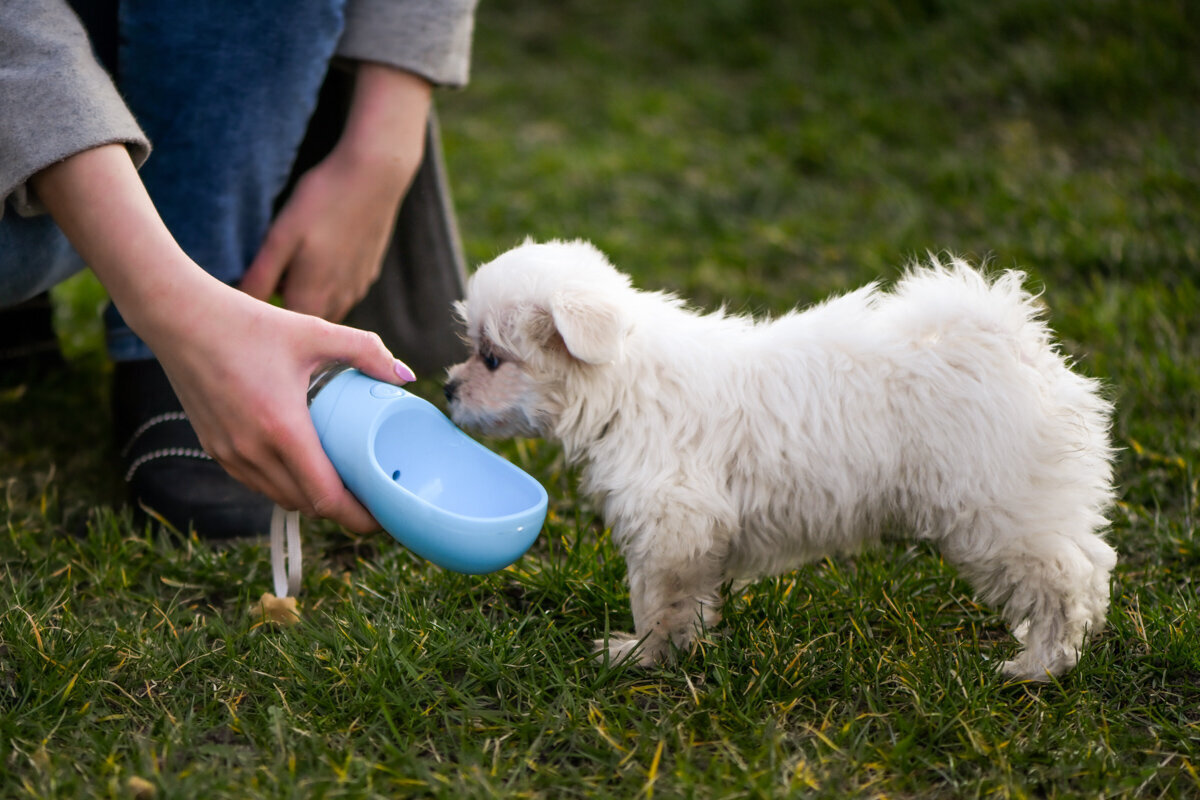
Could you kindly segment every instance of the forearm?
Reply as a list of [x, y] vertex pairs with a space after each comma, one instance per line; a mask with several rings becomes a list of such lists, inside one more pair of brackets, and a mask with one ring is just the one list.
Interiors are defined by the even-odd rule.
[[124, 145], [107, 145], [84, 151], [41, 171], [30, 180], [35, 190], [62, 230], [99, 279], [131, 327], [146, 339], [154, 335], [166, 319], [178, 319], [182, 297], [194, 297], [196, 291], [214, 282], [180, 248], [156, 212]]
[[378, 525], [347, 491], [321, 449], [304, 400], [311, 374], [325, 364], [341, 360], [382, 381], [412, 380], [412, 373], [390, 355], [376, 336], [271, 306], [226, 285], [204, 272], [176, 243], [155, 210], [123, 146], [104, 146], [80, 153], [35, 175], [35, 189], [65, 234], [99, 278], [129, 324], [154, 350], [204, 449], [235, 478], [287, 508], [334, 519], [355, 530], [372, 531]]

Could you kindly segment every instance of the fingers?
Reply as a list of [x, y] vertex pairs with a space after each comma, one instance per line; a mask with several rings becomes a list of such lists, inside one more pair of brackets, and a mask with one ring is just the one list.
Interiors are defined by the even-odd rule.
[[[346, 252], [330, 252], [330, 246], [309, 232], [303, 236], [289, 234], [293, 225], [283, 218], [275, 224], [240, 285], [243, 291], [259, 299], [267, 299], [274, 293], [280, 294], [286, 309], [339, 323], [366, 294], [377, 275], [382, 255], [373, 258], [354, 249]], [[376, 265], [375, 269], [365, 269], [358, 262]]]
[[295, 424], [281, 419], [263, 421], [271, 433], [259, 446], [213, 448], [209, 451], [235, 478], [254, 490], [266, 495], [287, 510], [298, 510], [310, 517], [330, 519], [354, 532], [365, 533], [379, 530], [379, 524], [345, 487], [336, 471], [326, 457], [307, 414], [302, 410], [295, 418]]
[[375, 333], [341, 326], [344, 338], [338, 342], [342, 345], [340, 354], [335, 355], [338, 359], [344, 361], [370, 377], [393, 384], [402, 384], [416, 379], [415, 373], [403, 362], [395, 358]]
[[[359, 533], [366, 533], [379, 530], [379, 524], [345, 487], [336, 471], [326, 457], [313, 428], [309, 424], [306, 429], [298, 431], [300, 441], [294, 442], [294, 453], [281, 453], [282, 459], [281, 465], [293, 465], [294, 478], [305, 501], [302, 511], [310, 516], [331, 519], [349, 530]], [[316, 453], [314, 457], [306, 461], [305, 454]]]
[[329, 156], [303, 175], [270, 229], [242, 284], [242, 290], [259, 299], [268, 299], [274, 291], [281, 294], [286, 309], [339, 322], [366, 293], [378, 277], [405, 184], [396, 184], [383, 170], [365, 170], [356, 162]]
[[234, 293], [238, 301], [215, 304], [206, 319], [212, 327], [205, 359], [192, 363], [182, 360], [176, 367], [170, 357], [163, 361], [204, 447], [232, 476], [289, 509], [297, 509], [310, 516], [328, 518], [353, 531], [368, 532], [380, 528], [368, 511], [350, 494], [322, 448], [304, 399], [311, 374], [318, 368], [333, 361], [346, 362], [373, 378], [397, 385], [415, 378], [411, 370], [393, 357], [377, 335], [257, 303], [244, 294]]
[[366, 293], [367, 286], [360, 291], [343, 279], [330, 284], [317, 280], [322, 274], [320, 269], [321, 259], [312, 257], [302, 246], [293, 256], [287, 267], [287, 279], [281, 295], [287, 309], [337, 323], [343, 319]]
[[[290, 474], [290, 479], [300, 492], [299, 508], [308, 515], [331, 519], [352, 531], [367, 532], [378, 530], [379, 524], [345, 487], [321, 446], [300, 394], [299, 398], [302, 419], [291, 425], [281, 425], [273, 438], [278, 442], [279, 467]], [[415, 380], [412, 370], [395, 358], [375, 333], [316, 320], [310, 317], [306, 319], [312, 349], [321, 351], [323, 362], [336, 361], [347, 363], [369, 376], [390, 383], [397, 384]]]
[[[342, 309], [342, 304], [336, 302], [318, 287], [308, 285], [302, 278], [298, 280], [289, 280], [282, 296], [285, 308], [299, 313], [314, 316], [333, 322], [339, 322], [348, 312], [349, 308]], [[292, 268], [297, 266], [294, 262]]]
[[[314, 477], [310, 483], [297, 483], [282, 462], [276, 462], [276, 469], [272, 475], [261, 473], [258, 479], [234, 476], [252, 489], [266, 495], [287, 510], [298, 510], [310, 517], [332, 520], [347, 529], [357, 533], [370, 533], [380, 529], [380, 525], [345, 487], [334, 471], [333, 476], [334, 482], [330, 483], [328, 476]], [[296, 476], [303, 482], [305, 476]]]
[[286, 221], [281, 218], [272, 226], [264, 240], [263, 245], [244, 275], [240, 285], [242, 291], [260, 300], [268, 300], [279, 288], [280, 281], [286, 266], [292, 258], [299, 244], [298, 238], [289, 234], [286, 225]]

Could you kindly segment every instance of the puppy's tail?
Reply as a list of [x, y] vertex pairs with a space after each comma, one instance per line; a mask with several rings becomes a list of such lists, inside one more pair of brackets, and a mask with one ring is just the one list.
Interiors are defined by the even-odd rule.
[[958, 258], [931, 258], [929, 264], [911, 268], [884, 301], [893, 339], [914, 351], [922, 350], [935, 357], [924, 361], [948, 368], [953, 374], [966, 377], [991, 400], [996, 414], [1011, 413], [1020, 407], [1028, 418], [1048, 421], [1039, 429], [1043, 463], [1048, 465], [1045, 483], [1060, 473], [1065, 460], [1076, 465], [1070, 503], [1063, 498], [1062, 506], [1084, 510], [1095, 528], [1103, 524], [1102, 511], [1112, 502], [1112, 449], [1109, 433], [1113, 408], [1099, 381], [1074, 371], [1068, 358], [1062, 354], [1045, 319], [1046, 308], [1039, 296], [1025, 289], [1026, 274], [1013, 269], [987, 275]]
[[963, 337], [977, 332], [994, 341], [996, 337], [1015, 343], [1025, 358], [1053, 349], [1052, 336], [1044, 320], [1045, 306], [1039, 296], [1025, 289], [1027, 275], [1022, 271], [1013, 269], [987, 274], [957, 256], [940, 257], [931, 255], [926, 263], [909, 267], [890, 295], [895, 302], [884, 302], [893, 323], [901, 327], [911, 340], [933, 343], [945, 336]]

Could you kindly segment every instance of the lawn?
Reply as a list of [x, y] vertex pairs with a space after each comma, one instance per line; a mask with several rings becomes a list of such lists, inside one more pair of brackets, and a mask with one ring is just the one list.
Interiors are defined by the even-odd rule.
[[[631, 626], [622, 560], [558, 450], [539, 441], [492, 443], [547, 486], [552, 510], [538, 544], [511, 569], [479, 578], [442, 572], [382, 536], [356, 537], [310, 520], [301, 625], [278, 629], [255, 616], [254, 601], [271, 586], [267, 549], [259, 542], [218, 548], [183, 534], [135, 527], [122, 504], [105, 409], [107, 375], [97, 336], [97, 287], [79, 280], [56, 295], [70, 373], [0, 390], [0, 460], [5, 480], [0, 538], [0, 797], [633, 797], [743, 798], [1200, 797], [1200, 157], [1200, 7], [1178, 0], [967, 0], [554, 2], [484, 1], [479, 13], [471, 87], [438, 98], [465, 250], [474, 265], [529, 237], [591, 238], [643, 287], [676, 290], [702, 307], [776, 313], [876, 279], [892, 281], [909, 261], [943, 250], [1030, 273], [1066, 350], [1115, 399], [1119, 494], [1109, 537], [1120, 553], [1108, 626], [1071, 673], [1050, 684], [1005, 683], [994, 670], [1015, 648], [999, 618], [930, 550], [894, 542], [860, 556], [821, 562], [729, 595], [728, 621], [677, 666], [642, 671], [591, 659], [590, 640]], [[436, 375], [417, 388], [436, 399]]]

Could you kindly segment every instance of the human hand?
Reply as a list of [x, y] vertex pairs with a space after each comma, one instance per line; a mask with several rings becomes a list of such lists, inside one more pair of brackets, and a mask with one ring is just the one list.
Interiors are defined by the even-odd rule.
[[155, 351], [206, 451], [234, 477], [288, 509], [331, 519], [356, 532], [377, 530], [378, 524], [346, 489], [324, 453], [307, 411], [306, 394], [311, 373], [332, 361], [344, 361], [377, 379], [397, 383], [414, 378], [410, 370], [391, 356], [376, 335], [265, 304], [209, 276], [180, 249], [158, 215], [123, 146], [106, 145], [76, 154], [38, 173], [30, 181], [64, 233], [100, 279], [128, 323]]
[[361, 64], [358, 70], [352, 105], [342, 137], [328, 156], [304, 175], [271, 226], [261, 248], [242, 280], [241, 289], [262, 301], [279, 292], [287, 309], [340, 321], [366, 293], [377, 278], [398, 209], [423, 156], [431, 87], [419, 77], [383, 65]]
[[213, 281], [211, 285], [193, 287], [187, 313], [159, 321], [144, 335], [155, 350], [205, 450], [235, 478], [288, 509], [298, 509], [309, 516], [329, 518], [354, 531], [365, 532], [378, 529], [378, 524], [347, 490], [322, 449], [308, 412], [306, 397], [310, 375], [333, 361], [344, 362], [377, 379], [395, 383], [413, 379], [410, 369], [394, 359], [375, 335], [261, 303], [242, 293]]
[[260, 250], [242, 280], [241, 287], [247, 294], [264, 301], [278, 291], [286, 308], [334, 321], [340, 321], [366, 293], [378, 276], [400, 202], [415, 172], [416, 164], [409, 171], [408, 164], [390, 171], [372, 169], [369, 164], [359, 163], [335, 151], [301, 178], [290, 198], [272, 224]]

